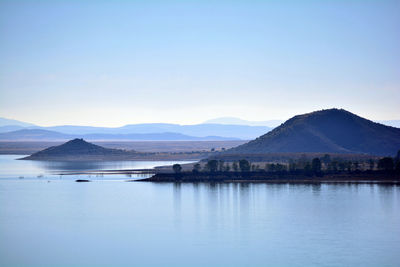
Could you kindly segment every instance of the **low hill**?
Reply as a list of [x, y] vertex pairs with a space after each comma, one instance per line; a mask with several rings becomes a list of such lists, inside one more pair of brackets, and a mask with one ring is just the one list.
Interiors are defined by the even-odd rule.
[[283, 153], [284, 152], [297, 153], [295, 152], [340, 153], [369, 154], [374, 155], [394, 155], [400, 148], [400, 129], [373, 122], [342, 109], [329, 109], [296, 116], [288, 120], [282, 125], [250, 142], [228, 150], [224, 153], [231, 154]]
[[57, 146], [50, 147], [35, 153], [29, 156], [22, 159], [29, 160], [48, 160], [63, 159], [63, 160], [71, 158], [77, 159], [82, 158], [97, 158], [117, 156], [123, 156], [130, 155], [136, 153], [133, 151], [127, 151], [118, 149], [114, 149], [106, 148], [87, 142], [82, 139], [74, 139], [61, 145]]

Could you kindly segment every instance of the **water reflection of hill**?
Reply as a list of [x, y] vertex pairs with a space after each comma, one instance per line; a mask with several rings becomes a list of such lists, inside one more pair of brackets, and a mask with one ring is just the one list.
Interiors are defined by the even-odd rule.
[[47, 161], [35, 161], [36, 164], [41, 168], [50, 171], [83, 171], [96, 170], [100, 170], [104, 169], [105, 165], [107, 165], [106, 162], [102, 162], [80, 161], [75, 162], [71, 161], [55, 161], [51, 162]]

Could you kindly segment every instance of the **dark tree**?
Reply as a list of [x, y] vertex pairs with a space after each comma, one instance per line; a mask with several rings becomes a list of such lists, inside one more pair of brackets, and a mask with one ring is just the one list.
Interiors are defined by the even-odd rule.
[[397, 173], [400, 173], [400, 160], [398, 161], [397, 161], [395, 165], [395, 169]]
[[225, 171], [229, 172], [230, 170], [230, 166], [228, 162], [225, 166], [224, 171]]
[[355, 170], [358, 170], [359, 168], [359, 163], [357, 160], [355, 163], [354, 161], [354, 166]]
[[305, 167], [309, 162], [305, 154], [302, 154], [300, 158], [297, 160], [297, 164], [299, 169], [305, 169]]
[[181, 165], [179, 164], [174, 164], [172, 167], [175, 173], [180, 173], [182, 169]]
[[331, 158], [329, 154], [325, 154], [321, 159], [321, 163], [322, 162], [325, 164], [329, 164], [331, 162]]
[[249, 171], [250, 171], [250, 164], [247, 160], [243, 159], [239, 161], [239, 167], [242, 172]]
[[368, 161], [369, 165], [369, 169], [371, 170], [374, 170], [375, 165], [375, 161], [373, 159], [369, 159]]
[[276, 165], [272, 163], [270, 164], [266, 164], [267, 171], [272, 172], [276, 170]]
[[297, 167], [296, 163], [292, 162], [293, 163], [289, 163], [289, 171], [294, 171], [298, 168]]
[[321, 165], [322, 167], [321, 160], [319, 158], [315, 158], [312, 160], [311, 169], [312, 167], [312, 171], [316, 172], [320, 172], [321, 170]]
[[329, 169], [335, 172], [337, 172], [338, 168], [338, 162], [336, 161], [331, 161], [333, 162], [329, 163]]
[[346, 163], [344, 162], [339, 162], [339, 170], [344, 171], [346, 168]]
[[206, 165], [207, 170], [209, 170], [211, 172], [216, 172], [218, 169], [218, 161], [216, 160], [209, 160]]
[[223, 160], [219, 160], [218, 163], [218, 169], [219, 171], [223, 171], [224, 169], [224, 161]]
[[304, 171], [306, 175], [311, 176], [312, 174], [312, 167], [310, 163], [311, 162], [306, 162], [304, 166]]
[[276, 171], [285, 171], [286, 170], [286, 166], [282, 164], [277, 163], [275, 167]]
[[353, 163], [351, 161], [347, 161], [349, 162], [346, 162], [346, 167], [348, 172], [351, 172], [352, 167]]
[[396, 158], [395, 156], [394, 163], [395, 167], [394, 167], [396, 171], [396, 172], [400, 173], [400, 149], [397, 153]]
[[197, 164], [194, 164], [192, 172], [193, 171], [195, 173], [196, 173], [200, 172], [201, 168], [201, 165], [199, 163], [195, 163]]
[[289, 171], [295, 171], [297, 169], [297, 165], [293, 160], [289, 160], [289, 167], [288, 165]]
[[239, 167], [237, 162], [235, 162], [237, 161], [233, 162], [232, 167], [235, 172], [239, 170]]
[[393, 170], [394, 166], [394, 163], [393, 158], [389, 157], [385, 157], [380, 159], [379, 158], [378, 165], [378, 169], [387, 171], [392, 170]]

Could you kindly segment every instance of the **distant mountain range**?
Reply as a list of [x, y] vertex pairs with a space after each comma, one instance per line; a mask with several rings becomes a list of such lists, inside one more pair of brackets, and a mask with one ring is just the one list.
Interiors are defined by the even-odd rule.
[[[4, 118], [0, 118], [0, 140], [12, 140], [17, 141], [22, 140], [39, 141], [52, 140], [64, 141], [74, 138], [84, 138], [91, 141], [102, 140], [119, 140], [142, 141], [146, 140], [159, 141], [176, 141], [180, 140], [189, 141], [198, 141], [205, 140], [209, 141], [230, 140], [250, 140], [269, 132], [274, 127], [280, 125], [283, 121], [277, 120], [255, 121], [248, 121], [233, 117], [224, 117], [210, 120], [204, 123], [195, 125], [184, 125], [160, 123], [134, 124], [127, 125], [120, 127], [104, 127], [82, 126], [69, 125], [46, 127], [42, 127], [29, 123]], [[400, 120], [393, 120], [389, 121], [382, 121], [382, 123], [395, 126], [400, 128]]]
[[39, 129], [24, 129], [10, 132], [0, 133], [0, 141], [64, 141], [76, 138], [82, 138], [93, 141], [103, 141], [107, 140], [118, 141], [215, 141], [238, 140], [237, 138], [228, 138], [216, 136], [197, 137], [176, 133], [171, 133], [167, 132], [163, 133], [131, 134], [103, 134], [99, 133], [91, 134], [66, 134], [54, 131]]
[[7, 126], [13, 126], [26, 127], [37, 126], [33, 124], [20, 121], [11, 119], [3, 118], [0, 117], [0, 127]]
[[339, 153], [350, 153], [380, 155], [395, 155], [400, 148], [400, 129], [373, 122], [342, 109], [329, 109], [296, 116], [288, 120], [282, 125], [250, 142], [228, 150], [224, 153], [231, 154], [273, 153], [288, 152], [306, 152]]
[[80, 134], [78, 135], [87, 134], [144, 134], [167, 133], [173, 133], [197, 137], [217, 136], [225, 139], [252, 139], [262, 134], [271, 130], [271, 128], [263, 126], [226, 125], [218, 124], [208, 124], [186, 125], [155, 123], [147, 124], [133, 124], [115, 128], [99, 127], [77, 126], [58, 126], [42, 128], [43, 129], [69, 134]]
[[[169, 140], [173, 141], [182, 140], [191, 140], [195, 141], [206, 140], [249, 140], [271, 130], [271, 127], [261, 126], [233, 125], [221, 124], [211, 124], [183, 125], [159, 123], [137, 124], [126, 125], [121, 127], [104, 127], [82, 126], [66, 125], [62, 126], [42, 127], [12, 120], [4, 119], [0, 125], [0, 140], [67, 140], [73, 138], [79, 137], [91, 140], [153, 140], [162, 141]], [[8, 123], [14, 123], [14, 125], [4, 125]], [[42, 132], [32, 130], [43, 130]]]

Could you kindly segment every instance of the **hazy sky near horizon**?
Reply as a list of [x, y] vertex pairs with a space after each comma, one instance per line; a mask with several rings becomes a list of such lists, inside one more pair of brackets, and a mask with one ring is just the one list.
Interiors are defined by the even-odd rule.
[[116, 126], [130, 123], [163, 122], [194, 124], [216, 117], [233, 116], [249, 120], [286, 119], [294, 115], [331, 107], [343, 108], [372, 120], [400, 119], [400, 1], [318, 1], [314, 0], [294, 1], [0, 1], [0, 116], [42, 125], [77, 124], [83, 125]]

